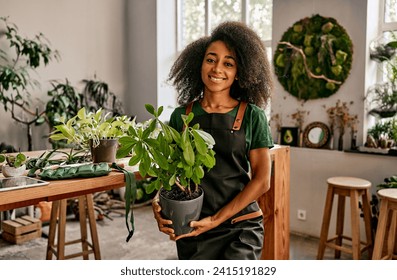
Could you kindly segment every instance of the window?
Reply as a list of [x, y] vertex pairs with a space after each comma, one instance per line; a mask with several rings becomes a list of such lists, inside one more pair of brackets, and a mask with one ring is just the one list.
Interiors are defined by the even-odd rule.
[[[397, 0], [382, 0], [380, 8], [380, 39], [381, 43], [385, 43], [393, 41], [397, 41]], [[397, 57], [395, 54], [390, 60], [385, 63], [382, 63], [381, 68], [381, 74], [380, 81], [386, 81], [397, 82], [397, 67]]]
[[215, 26], [226, 20], [242, 21], [253, 28], [262, 39], [270, 54], [272, 27], [272, 4], [273, 0], [188, 0], [178, 0], [178, 51], [182, 50], [186, 45], [203, 36], [208, 35]]

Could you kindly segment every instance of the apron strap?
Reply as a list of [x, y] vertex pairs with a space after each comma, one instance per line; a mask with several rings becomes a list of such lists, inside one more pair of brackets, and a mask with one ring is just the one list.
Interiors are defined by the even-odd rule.
[[[232, 129], [235, 131], [240, 130], [247, 105], [247, 102], [243, 101], [241, 101]], [[185, 114], [187, 115], [192, 111], [193, 105], [193, 101], [186, 106], [186, 109]]]
[[194, 102], [189, 103], [186, 107], [186, 111], [185, 114], [187, 115], [192, 111], [193, 105]]
[[241, 101], [240, 104], [235, 120], [232, 128], [235, 132], [236, 131], [240, 130], [242, 123], [242, 122], [245, 112], [247, 106], [247, 102]]

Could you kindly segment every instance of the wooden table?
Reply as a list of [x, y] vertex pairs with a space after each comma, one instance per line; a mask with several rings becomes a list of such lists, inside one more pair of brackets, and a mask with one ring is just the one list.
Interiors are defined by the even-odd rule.
[[[264, 249], [262, 253], [262, 259], [272, 259], [285, 260], [289, 259], [289, 197], [290, 175], [290, 150], [288, 146], [277, 146], [270, 150], [273, 164], [272, 171], [271, 186], [270, 190], [259, 199], [259, 204], [264, 214], [265, 237], [264, 238]], [[8, 210], [33, 205], [41, 201], [57, 201], [63, 199], [71, 198], [87, 194], [119, 188], [125, 185], [124, 173], [111, 171], [107, 176], [96, 177], [92, 178], [60, 180], [50, 181], [50, 185], [1, 192], [0, 199], [0, 211]]]
[[125, 185], [124, 178], [124, 174], [120, 172], [112, 172], [108, 175], [99, 177], [87, 178], [81, 178], [62, 180], [58, 180], [50, 181], [50, 184], [45, 186], [25, 188], [1, 192], [0, 199], [0, 211], [4, 211], [36, 204], [41, 201], [55, 201], [63, 199], [71, 198], [87, 194], [119, 188]]

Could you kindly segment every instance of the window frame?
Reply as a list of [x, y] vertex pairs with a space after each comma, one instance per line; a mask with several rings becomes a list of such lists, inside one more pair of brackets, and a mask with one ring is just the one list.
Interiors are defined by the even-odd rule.
[[[182, 38], [183, 34], [182, 29], [182, 14], [181, 16], [182, 10], [182, 0], [176, 0], [176, 8], [177, 12], [176, 16], [177, 20], [177, 34], [176, 38], [177, 42], [177, 53], [179, 53], [183, 50], [184, 46], [182, 44]], [[204, 0], [205, 4], [205, 34], [202, 36], [207, 36], [210, 34], [212, 26], [210, 21], [211, 9], [210, 0]], [[246, 24], [249, 24], [249, 18], [248, 11], [249, 11], [248, 7], [250, 0], [241, 0], [241, 18], [240, 20]], [[262, 40], [265, 47], [271, 49], [272, 45], [272, 39], [268, 40]]]

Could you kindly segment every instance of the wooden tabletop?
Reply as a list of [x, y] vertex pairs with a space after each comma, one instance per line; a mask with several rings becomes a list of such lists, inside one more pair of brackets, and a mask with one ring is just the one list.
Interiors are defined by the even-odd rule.
[[34, 205], [41, 201], [51, 201], [75, 197], [86, 194], [91, 193], [109, 190], [122, 187], [125, 185], [124, 174], [120, 172], [111, 171], [108, 175], [98, 177], [86, 178], [79, 178], [63, 180], [51, 180], [49, 185], [4, 191], [0, 193], [0, 211], [2, 211]]

